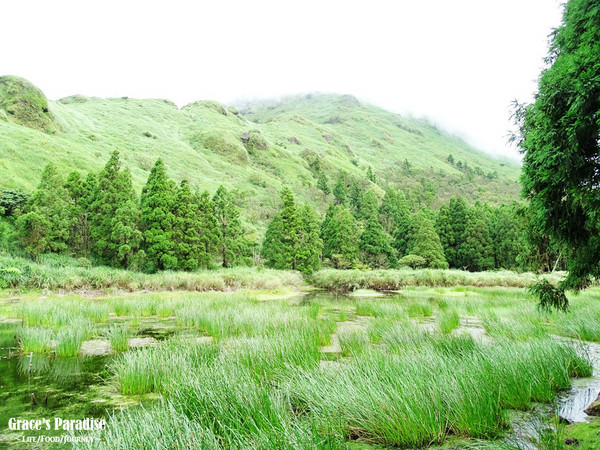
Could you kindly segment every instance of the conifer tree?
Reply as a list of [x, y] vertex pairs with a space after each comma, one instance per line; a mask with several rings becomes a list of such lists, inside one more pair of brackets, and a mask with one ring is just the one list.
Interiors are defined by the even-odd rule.
[[398, 198], [397, 191], [392, 188], [388, 188], [386, 191], [379, 209], [380, 219], [381, 224], [384, 228], [385, 232], [391, 235], [393, 233], [396, 223], [396, 218], [398, 214]]
[[367, 170], [367, 179], [372, 182], [374, 183], [376, 182], [376, 178], [371, 166], [369, 166]]
[[277, 213], [273, 218], [269, 224], [266, 231], [265, 236], [261, 250], [261, 255], [266, 261], [266, 266], [273, 268], [283, 270], [291, 268], [290, 250], [285, 248], [284, 237], [285, 232], [281, 213]]
[[72, 219], [70, 213], [70, 199], [67, 191], [64, 186], [64, 181], [53, 164], [49, 163], [43, 171], [40, 183], [23, 208], [23, 213], [16, 222], [19, 237], [25, 247], [25, 251], [37, 258], [41, 254], [47, 252], [61, 253], [67, 251]]
[[98, 259], [101, 263], [125, 268], [134, 267], [139, 267], [145, 257], [145, 252], [140, 250], [143, 239], [140, 229], [141, 215], [138, 202], [133, 189], [129, 169], [121, 170], [121, 166], [118, 151], [115, 151], [99, 175], [93, 202], [90, 208], [91, 216], [92, 255]]
[[486, 222], [476, 214], [472, 214], [466, 228], [463, 241], [458, 249], [458, 258], [467, 269], [471, 271], [483, 271], [492, 269], [494, 267], [493, 248]]
[[436, 218], [435, 225], [436, 233], [437, 231], [447, 261], [456, 261], [454, 241], [454, 234], [452, 226], [452, 220], [449, 207], [444, 203], [440, 208], [440, 209]]
[[347, 208], [340, 206], [336, 212], [335, 219], [337, 223], [336, 231], [337, 233], [335, 244], [334, 251], [331, 257], [335, 264], [335, 267], [340, 269], [351, 268], [355, 266], [358, 260], [360, 251], [359, 246], [361, 232], [355, 219], [351, 213]]
[[449, 204], [449, 209], [452, 228], [452, 243], [447, 252], [448, 261], [451, 267], [458, 268], [462, 268], [469, 264], [461, 257], [465, 256], [463, 251], [462, 254], [459, 250], [464, 242], [469, 213], [469, 208], [464, 198], [460, 197], [451, 197]]
[[214, 210], [214, 215], [216, 219], [218, 234], [218, 252], [221, 258], [223, 267], [231, 267], [235, 265], [239, 259], [243, 250], [244, 245], [243, 238], [243, 231], [239, 215], [239, 210], [234, 201], [233, 197], [223, 186], [219, 186], [213, 198]]
[[317, 184], [317, 188], [318, 188], [326, 195], [330, 194], [331, 190], [329, 184], [326, 174], [321, 170], [319, 172]]
[[490, 236], [493, 242], [496, 268], [512, 269], [518, 266], [517, 258], [520, 250], [519, 245], [519, 240], [523, 232], [522, 226], [518, 217], [518, 207], [515, 205], [503, 205], [495, 210], [495, 219], [490, 229]]
[[417, 220], [419, 227], [414, 239], [414, 246], [410, 254], [424, 258], [427, 262], [427, 267], [433, 268], [446, 269], [448, 268], [448, 264], [445, 258], [444, 253], [440, 239], [435, 230], [430, 220], [426, 218], [424, 214], [419, 214]]
[[412, 219], [409, 206], [403, 192], [398, 192], [396, 196], [397, 205], [394, 209], [395, 214], [394, 221], [394, 230], [392, 234], [392, 244], [397, 253], [400, 258], [409, 253], [408, 249], [411, 236], [412, 224]]
[[360, 211], [360, 217], [363, 219], [367, 219], [374, 215], [378, 215], [379, 207], [377, 198], [373, 191], [369, 191], [361, 197]]
[[282, 209], [274, 218], [267, 229], [262, 250], [262, 254], [267, 260], [270, 267], [281, 269], [287, 269], [296, 270], [298, 261], [297, 258], [297, 248], [301, 239], [302, 229], [302, 223], [299, 217], [294, 198], [289, 188], [285, 187], [281, 193], [282, 204]]
[[356, 220], [349, 210], [345, 207], [340, 205], [336, 206], [331, 205], [321, 226], [321, 237], [323, 241], [323, 257], [329, 260], [334, 267], [338, 269], [346, 269], [354, 267], [358, 261], [359, 251], [360, 232]]
[[386, 268], [392, 266], [395, 262], [395, 257], [393, 249], [389, 243], [385, 234], [383, 228], [378, 219], [378, 214], [372, 214], [367, 220], [365, 227], [360, 237], [359, 248], [361, 251], [361, 260], [373, 268]]
[[361, 213], [361, 208], [363, 204], [363, 200], [364, 194], [362, 186], [354, 179], [350, 184], [348, 192], [348, 202], [354, 216], [360, 220], [369, 216], [364, 217]]
[[346, 177], [344, 172], [340, 171], [337, 178], [336, 183], [333, 189], [333, 193], [336, 205], [340, 205], [345, 204], [347, 200], [347, 195], [348, 195], [346, 183]]
[[301, 228], [299, 241], [295, 251], [296, 265], [297, 270], [300, 270], [303, 274], [308, 275], [321, 268], [321, 262], [323, 243], [320, 237], [320, 227], [316, 213], [313, 208], [308, 205], [304, 205], [298, 212]]
[[187, 180], [182, 180], [179, 188], [176, 193], [174, 208], [174, 219], [172, 235], [173, 251], [173, 255], [177, 261], [177, 269], [192, 271], [198, 269], [202, 257], [203, 249], [201, 241], [202, 223], [199, 209], [190, 188]]
[[70, 206], [70, 215], [72, 219], [71, 224], [69, 242], [69, 247], [73, 253], [77, 256], [89, 257], [92, 244], [90, 218], [90, 208], [93, 201], [97, 183], [97, 176], [91, 171], [84, 180], [77, 171], [73, 171], [67, 178], [65, 185], [71, 199]]
[[176, 216], [173, 214], [175, 195], [172, 182], [168, 179], [164, 162], [159, 158], [155, 163], [149, 175], [147, 182], [142, 191], [141, 200], [141, 214], [144, 231], [146, 258], [147, 266], [150, 271], [163, 270], [172, 270], [178, 268], [178, 262], [175, 253], [173, 237], [173, 228]]
[[[200, 231], [200, 244], [202, 248], [199, 261], [199, 267], [205, 268], [209, 268], [213, 266], [213, 256], [221, 250], [221, 257], [223, 258], [221, 243], [221, 233], [215, 212], [216, 208], [215, 204], [211, 198], [209, 192], [205, 190], [202, 193], [194, 195], [194, 200], [197, 206], [201, 224]], [[233, 231], [232, 235], [238, 237], [232, 240], [232, 247], [237, 247], [239, 252], [242, 244], [239, 243], [242, 241], [243, 230], [240, 222], [239, 227], [235, 222], [240, 219], [238, 213], [238, 219], [234, 218], [237, 208], [234, 204], [230, 206], [233, 217], [234, 227], [229, 232]], [[233, 264], [239, 259], [234, 255]]]

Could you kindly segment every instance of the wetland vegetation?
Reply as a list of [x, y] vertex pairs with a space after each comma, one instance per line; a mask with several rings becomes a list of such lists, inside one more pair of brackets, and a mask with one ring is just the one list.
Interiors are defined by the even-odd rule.
[[[65, 411], [52, 374], [63, 369], [63, 378], [88, 379], [78, 388], [93, 394], [80, 398], [78, 408], [109, 419], [109, 427], [94, 444], [77, 444], [94, 448], [136, 448], [160, 438], [166, 447], [217, 448], [408, 448], [432, 446], [505, 448], [550, 438], [542, 433], [514, 442], [513, 410], [527, 411], [539, 403], [553, 405], [569, 391], [573, 379], [591, 377], [594, 359], [580, 339], [600, 342], [600, 312], [595, 308], [600, 292], [596, 287], [579, 295], [568, 313], [540, 311], [525, 289], [510, 287], [410, 287], [384, 294], [359, 290], [350, 295], [314, 291], [301, 294], [286, 288], [273, 291], [141, 293], [97, 296], [24, 294], [19, 298], [5, 298], [0, 309], [5, 347], [11, 347], [11, 357], [0, 360], [10, 380], [3, 388], [5, 396], [17, 396], [10, 413], [22, 415], [57, 414]], [[103, 356], [84, 356], [90, 342], [105, 342]], [[551, 435], [562, 443], [570, 430], [560, 424]], [[578, 424], [577, 435], [589, 433], [593, 424]], [[1, 438], [8, 443], [14, 436], [5, 431]], [[140, 348], [130, 339], [146, 339]], [[51, 399], [51, 405], [44, 404], [45, 395]], [[88, 369], [103, 374], [96, 378]], [[34, 406], [30, 390], [38, 400]], [[552, 423], [552, 415], [542, 417]]]

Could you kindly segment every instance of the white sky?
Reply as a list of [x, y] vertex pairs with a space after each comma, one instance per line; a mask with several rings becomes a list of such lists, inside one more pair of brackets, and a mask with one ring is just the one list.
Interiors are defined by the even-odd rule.
[[42, 89], [51, 100], [74, 94], [104, 97], [170, 98], [180, 106], [201, 99], [213, 99], [225, 103], [242, 98], [269, 97], [314, 91], [352, 94], [393, 111], [427, 117], [451, 131], [459, 133], [484, 150], [507, 155], [518, 153], [506, 145], [506, 135], [510, 127], [510, 101], [516, 99], [530, 101], [547, 51], [547, 35], [560, 24], [562, 10], [558, 0], [441, 0], [297, 1], [161, 1], [41, 1], [21, 0], [3, 2], [1, 9], [3, 44], [0, 53], [0, 73], [23, 76]]

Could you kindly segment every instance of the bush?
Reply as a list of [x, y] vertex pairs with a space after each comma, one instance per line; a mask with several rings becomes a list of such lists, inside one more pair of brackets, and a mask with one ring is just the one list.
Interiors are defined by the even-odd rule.
[[416, 255], [406, 255], [398, 261], [398, 265], [409, 267], [413, 269], [424, 267], [427, 265], [427, 261], [423, 257]]

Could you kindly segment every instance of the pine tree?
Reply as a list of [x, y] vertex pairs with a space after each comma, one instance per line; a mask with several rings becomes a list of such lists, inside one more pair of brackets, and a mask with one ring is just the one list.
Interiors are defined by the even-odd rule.
[[[215, 203], [211, 200], [209, 192], [205, 190], [202, 193], [194, 195], [194, 200], [197, 206], [201, 224], [200, 231], [200, 244], [202, 248], [199, 261], [199, 267], [204, 268], [209, 268], [213, 266], [213, 256], [220, 251], [223, 259], [223, 247], [221, 247], [221, 233], [215, 212], [216, 208]], [[233, 244], [232, 247], [238, 247], [238, 253], [240, 250], [243, 232], [241, 225], [236, 225], [235, 213], [238, 208], [234, 205], [230, 205], [231, 213], [234, 217], [233, 221], [235, 225], [231, 231], [237, 238], [232, 240]], [[235, 263], [239, 258], [234, 257], [233, 262]]]
[[335, 206], [331, 205], [321, 226], [321, 237], [323, 241], [323, 257], [329, 260], [334, 267], [338, 269], [347, 269], [355, 266], [359, 256], [359, 248], [360, 232], [356, 220], [349, 210], [343, 206]]
[[330, 194], [331, 192], [326, 174], [321, 170], [319, 172], [317, 184], [317, 188], [318, 188], [326, 195]]
[[365, 227], [360, 237], [359, 248], [361, 251], [361, 260], [373, 268], [386, 268], [392, 266], [395, 262], [395, 257], [393, 249], [390, 245], [384, 232], [383, 228], [378, 219], [378, 214], [372, 214], [367, 220]]
[[493, 242], [495, 261], [495, 268], [513, 269], [518, 267], [517, 259], [520, 249], [519, 240], [523, 231], [517, 211], [518, 207], [515, 205], [503, 205], [494, 211], [495, 219], [490, 227], [490, 236]]
[[145, 246], [147, 266], [150, 271], [161, 270], [172, 270], [178, 268], [178, 262], [175, 253], [173, 238], [173, 227], [175, 220], [175, 215], [173, 214], [175, 195], [172, 182], [168, 179], [165, 166], [160, 157], [155, 163], [149, 175], [147, 182], [142, 191], [141, 200], [141, 214], [144, 230]]
[[192, 271], [198, 269], [202, 257], [203, 249], [201, 241], [202, 223], [199, 209], [186, 179], [182, 181], [179, 188], [176, 193], [174, 212], [175, 219], [173, 225], [172, 237], [173, 249], [173, 255], [176, 259], [178, 264], [177, 269]]
[[454, 268], [462, 268], [469, 264], [461, 257], [465, 254], [459, 251], [465, 239], [465, 233], [467, 225], [469, 213], [469, 208], [464, 198], [460, 197], [451, 197], [449, 204], [449, 209], [452, 227], [452, 242], [453, 242], [447, 251], [447, 256], [450, 266]]
[[471, 271], [484, 271], [494, 268], [493, 248], [489, 233], [488, 227], [485, 221], [476, 214], [472, 214], [468, 222], [464, 235], [464, 240], [458, 249], [458, 257], [466, 268]]
[[344, 172], [340, 171], [337, 178], [336, 183], [333, 189], [333, 193], [336, 204], [339, 205], [345, 204], [347, 200], [347, 194], [346, 177]]
[[23, 215], [19, 217], [16, 223], [19, 237], [25, 247], [25, 251], [37, 258], [42, 253], [51, 252], [62, 253], [67, 251], [72, 219], [70, 212], [71, 202], [62, 177], [58, 173], [56, 167], [50, 162], [43, 171], [40, 183], [27, 202], [23, 210]]
[[452, 220], [449, 207], [444, 204], [440, 208], [435, 223], [435, 228], [443, 248], [444, 254], [448, 262], [449, 261], [456, 261], [454, 239], [454, 234], [452, 224]]
[[349, 206], [352, 212], [357, 219], [365, 218], [361, 213], [361, 208], [363, 204], [363, 200], [364, 194], [363, 188], [356, 180], [352, 180], [348, 192], [348, 198]]
[[371, 166], [369, 166], [367, 170], [367, 179], [373, 183], [376, 183], [376, 178]]
[[92, 243], [90, 219], [90, 208], [93, 201], [97, 183], [96, 175], [91, 171], [84, 180], [76, 170], [68, 176], [65, 186], [69, 194], [71, 200], [69, 213], [72, 218], [68, 245], [75, 256], [90, 257]]
[[296, 264], [296, 268], [306, 275], [310, 275], [314, 271], [321, 269], [321, 262], [323, 243], [320, 237], [320, 228], [316, 212], [308, 205], [304, 205], [298, 212], [301, 228], [300, 238], [295, 252]]
[[391, 234], [393, 233], [396, 224], [395, 220], [398, 214], [398, 198], [397, 191], [392, 188], [388, 188], [386, 191], [379, 209], [380, 221], [386, 233]]
[[515, 114], [520, 130], [520, 146], [524, 154], [521, 182], [529, 203], [533, 233], [545, 238], [565, 256], [568, 264], [568, 273], [560, 287], [577, 290], [583, 288], [600, 275], [600, 223], [597, 218], [600, 211], [599, 173], [600, 125], [600, 24], [598, 0], [570, 0], [566, 3], [561, 26], [554, 31], [545, 70], [541, 74], [534, 103], [518, 109]]
[[141, 215], [138, 202], [133, 189], [129, 169], [121, 170], [119, 153], [115, 151], [99, 175], [93, 202], [90, 207], [91, 217], [92, 254], [101, 263], [125, 268], [132, 267], [139, 267], [146, 253], [140, 250], [143, 239], [140, 229]]
[[360, 217], [363, 219], [367, 219], [374, 215], [378, 215], [379, 207], [377, 198], [373, 191], [369, 191], [361, 197], [360, 211]]
[[283, 270], [291, 268], [291, 263], [290, 250], [285, 247], [284, 240], [284, 236], [285, 232], [281, 213], [277, 213], [273, 218], [269, 224], [266, 231], [265, 236], [261, 250], [261, 255], [266, 261], [266, 266], [273, 268]]
[[398, 192], [396, 197], [397, 205], [394, 209], [395, 214], [394, 221], [394, 230], [392, 234], [392, 244], [397, 253], [400, 258], [409, 253], [409, 242], [411, 237], [412, 223], [412, 219], [408, 203], [403, 193], [404, 192]]
[[298, 214], [293, 195], [289, 188], [285, 187], [281, 193], [282, 204], [282, 209], [274, 218], [267, 230], [262, 250], [262, 254], [267, 260], [270, 268], [298, 270], [297, 249], [301, 238], [302, 230], [302, 224]]
[[213, 198], [214, 210], [214, 215], [216, 219], [218, 234], [218, 252], [220, 255], [223, 267], [231, 267], [237, 264], [244, 249], [243, 232], [239, 215], [239, 210], [234, 201], [233, 197], [223, 186], [219, 186]]
[[448, 268], [448, 264], [445, 258], [444, 253], [440, 239], [433, 226], [430, 220], [426, 218], [423, 214], [419, 214], [416, 222], [420, 225], [414, 239], [414, 246], [410, 254], [424, 258], [427, 262], [427, 267], [433, 268], [446, 269]]

